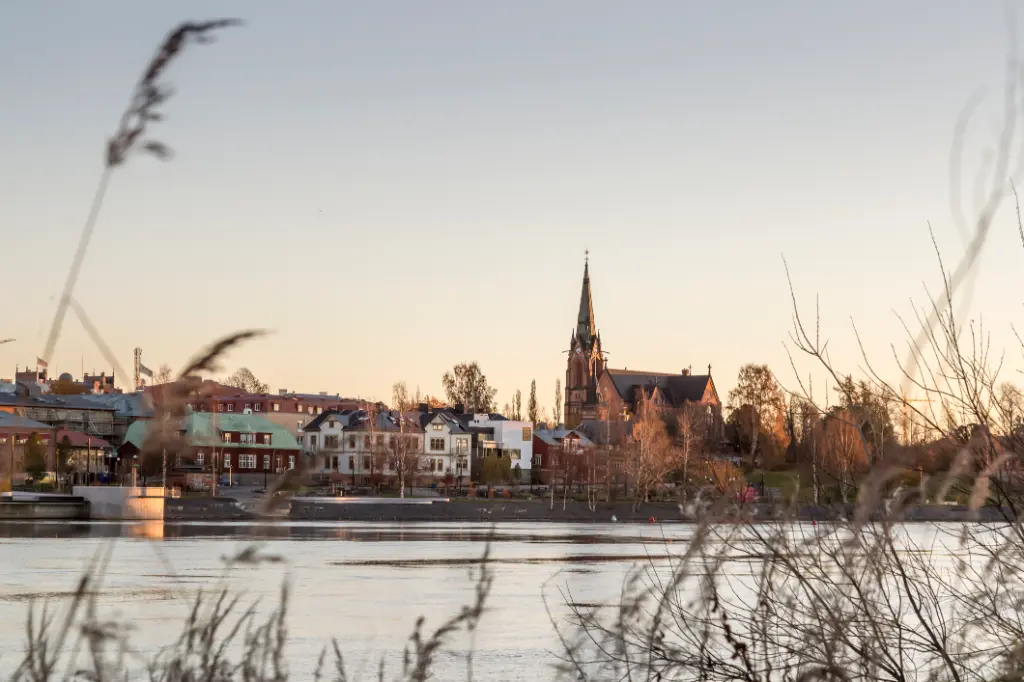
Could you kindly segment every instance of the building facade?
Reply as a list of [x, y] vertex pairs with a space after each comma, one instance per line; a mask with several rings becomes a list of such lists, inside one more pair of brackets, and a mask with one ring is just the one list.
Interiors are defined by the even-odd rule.
[[[258, 485], [266, 482], [268, 474], [278, 474], [301, 465], [301, 447], [289, 431], [254, 414], [219, 414], [192, 412], [183, 419], [179, 428], [180, 444], [174, 452], [168, 452], [169, 482], [184, 481], [184, 485], [193, 489], [208, 489], [225, 477], [232, 483]], [[157, 462], [140, 462], [145, 441], [150, 425], [149, 421], [139, 420], [129, 427], [124, 443], [118, 451], [121, 468], [138, 467], [147, 475], [157, 467]]]

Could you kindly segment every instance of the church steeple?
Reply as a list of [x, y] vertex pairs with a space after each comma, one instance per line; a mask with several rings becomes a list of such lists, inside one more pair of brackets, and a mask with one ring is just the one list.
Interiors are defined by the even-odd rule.
[[589, 250], [585, 254], [585, 265], [577, 325], [577, 337], [585, 344], [589, 346], [596, 334], [596, 328], [594, 317], [589, 274]]

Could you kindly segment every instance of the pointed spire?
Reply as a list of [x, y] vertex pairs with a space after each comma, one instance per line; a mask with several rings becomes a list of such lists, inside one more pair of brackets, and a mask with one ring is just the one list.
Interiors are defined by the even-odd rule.
[[577, 336], [588, 345], [593, 339], [596, 333], [596, 327], [594, 318], [589, 273], [589, 251], [585, 251], [585, 266], [578, 317], [577, 332]]

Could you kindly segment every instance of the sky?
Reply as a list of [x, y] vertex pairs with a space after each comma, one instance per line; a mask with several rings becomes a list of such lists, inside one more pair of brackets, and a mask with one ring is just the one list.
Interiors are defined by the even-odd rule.
[[[971, 217], [1003, 123], [1002, 87], [1024, 3], [936, 0], [837, 2], [597, 1], [286, 3], [265, 0], [143, 3], [127, 1], [19, 0], [0, 5], [0, 259], [6, 272], [0, 328], [0, 376], [33, 362], [41, 352], [100, 172], [103, 147], [157, 43], [181, 20], [236, 16], [247, 22], [210, 45], [191, 46], [167, 75], [175, 91], [152, 135], [176, 152], [168, 163], [137, 155], [114, 174], [75, 294], [126, 372], [138, 345], [146, 365], [179, 367], [217, 337], [254, 326], [273, 332], [238, 349], [225, 360], [224, 374], [244, 364], [276, 389], [386, 398], [394, 381], [440, 395], [442, 373], [458, 361], [478, 361], [503, 403], [536, 378], [540, 403], [550, 409], [576, 319], [585, 251], [589, 249], [596, 320], [612, 366], [671, 372], [710, 366], [723, 399], [744, 362], [768, 363], [784, 383], [796, 378], [785, 351], [792, 311], [783, 256], [805, 316], [818, 308], [835, 364], [855, 374], [862, 365], [853, 323], [869, 356], [883, 364], [904, 337], [899, 321], [941, 284], [928, 224], [946, 260], [954, 263], [965, 245], [950, 208], [955, 185]], [[965, 312], [984, 320], [996, 347], [1019, 359], [1010, 326], [1023, 318], [1018, 292], [1024, 254], [1011, 205], [996, 215]], [[50, 371], [111, 370], [77, 320], [68, 316]], [[962, 178], [950, 179], [957, 120], [975, 95], [981, 96], [964, 138]], [[798, 355], [799, 377], [819, 371]]]

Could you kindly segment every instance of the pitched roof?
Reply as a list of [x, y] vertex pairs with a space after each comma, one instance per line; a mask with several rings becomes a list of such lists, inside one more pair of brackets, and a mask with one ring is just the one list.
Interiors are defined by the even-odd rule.
[[47, 431], [52, 430], [51, 426], [20, 416], [6, 412], [0, 411], [0, 428], [5, 429], [21, 429]]
[[[214, 413], [192, 412], [184, 419], [181, 430], [189, 444], [193, 446], [224, 447], [230, 448], [237, 447], [264, 449], [300, 450], [300, 448], [294, 436], [286, 429], [259, 416], [234, 413]], [[271, 444], [257, 443], [251, 444], [225, 443], [220, 435], [224, 432], [257, 433], [271, 433]], [[124, 441], [141, 450], [148, 428], [148, 420], [140, 420], [133, 423], [125, 433]]]
[[585, 435], [575, 430], [571, 430], [563, 428], [557, 429], [540, 429], [534, 431], [534, 435], [545, 443], [552, 446], [560, 446], [565, 438], [570, 434], [574, 434], [578, 437], [581, 447], [588, 447], [595, 444]]
[[711, 375], [687, 375], [613, 369], [609, 368], [605, 370], [622, 399], [628, 402], [634, 400], [634, 389], [641, 386], [647, 393], [656, 386], [662, 391], [673, 405], [679, 406], [686, 402], [699, 402], [703, 397], [711, 379]]
[[89, 447], [100, 450], [113, 448], [106, 440], [80, 432], [73, 431], [66, 429], [59, 429], [56, 433], [55, 438], [57, 443], [62, 442], [66, 437], [72, 447], [81, 448], [85, 448]]
[[583, 343], [589, 345], [596, 333], [596, 327], [594, 317], [589, 272], [589, 259], [587, 259], [585, 266], [577, 324], [577, 336]]

